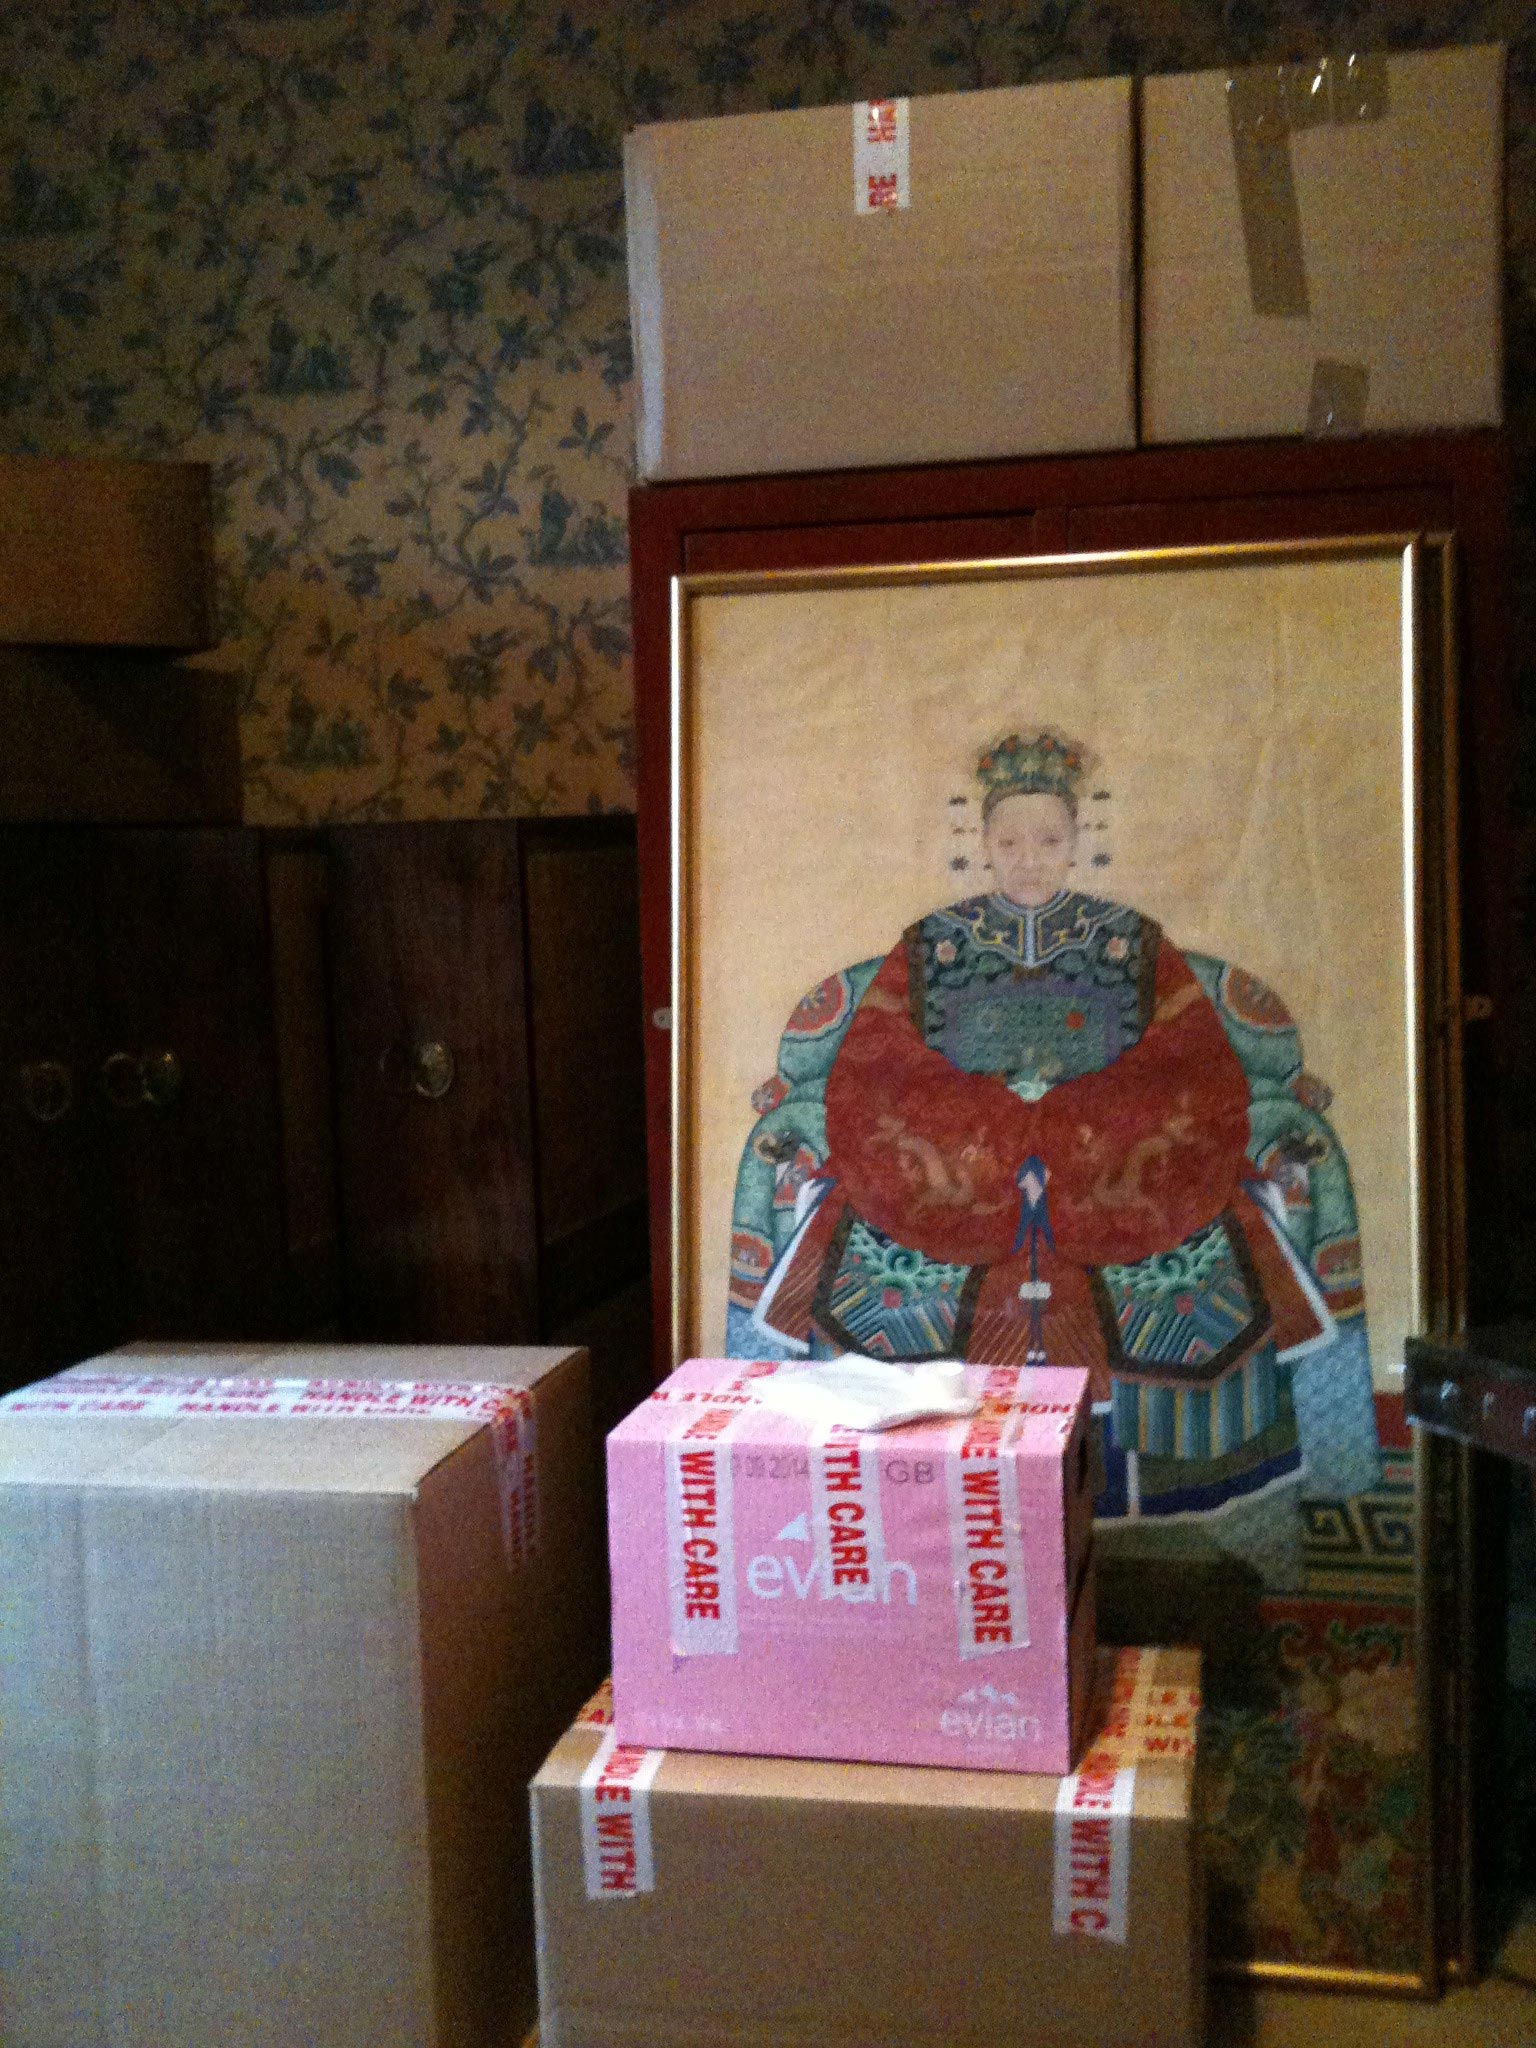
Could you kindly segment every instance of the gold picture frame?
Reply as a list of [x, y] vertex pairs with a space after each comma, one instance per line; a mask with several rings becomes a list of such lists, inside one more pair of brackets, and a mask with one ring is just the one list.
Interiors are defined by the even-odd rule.
[[[1367, 1243], [1405, 1248], [1397, 1267], [1367, 1251], [1365, 1294], [1388, 1306], [1376, 1385], [1389, 1395], [1405, 1332], [1452, 1333], [1464, 1323], [1454, 552], [1445, 535], [1391, 535], [891, 566], [678, 576], [672, 583], [672, 1302], [674, 1359], [725, 1349], [720, 1314], [733, 1244], [730, 1167], [752, 1128], [750, 1060], [766, 1073], [794, 999], [943, 900], [944, 872], [911, 851], [911, 823], [958, 784], [964, 761], [1012, 720], [1088, 734], [1105, 759], [1113, 866], [1130, 866], [1153, 897], [1136, 896], [1184, 946], [1241, 959], [1265, 994], [1298, 981], [1309, 997], [1300, 1030], [1330, 1046], [1330, 1077], [1372, 1097], [1345, 1130]], [[1424, 1853], [1413, 1928], [1386, 1963], [1257, 1951], [1221, 1962], [1247, 1976], [1426, 1996], [1471, 1967], [1464, 1753], [1468, 1673], [1461, 1625], [1465, 1505], [1445, 1506], [1457, 1487], [1417, 1446], [1413, 1526], [1442, 1533], [1412, 1546], [1411, 1581], [1417, 1820]], [[1272, 890], [1241, 844], [1292, 816], [1328, 873], [1307, 913], [1336, 934], [1352, 888], [1371, 933], [1397, 904], [1396, 952], [1374, 963], [1362, 944], [1346, 978], [1313, 957], [1323, 943], [1284, 928], [1285, 886], [1300, 864], [1272, 842], [1283, 880]], [[1236, 769], [1215, 761], [1221, 716], [1256, 722], [1245, 693], [1262, 655], [1275, 730], [1297, 756], [1276, 766], [1274, 733], [1247, 734], [1267, 781], [1261, 803]], [[1179, 768], [1212, 815], [1210, 868], [1228, 864], [1220, 886], [1201, 868], [1202, 838], [1166, 795]], [[1115, 843], [1121, 832], [1169, 847], [1164, 869]], [[1352, 801], [1369, 848], [1349, 875]], [[846, 873], [862, 860], [878, 881], [868, 905]], [[1153, 765], [1115, 751], [1117, 719]], [[1338, 757], [1353, 744], [1375, 765], [1357, 771]], [[1376, 970], [1394, 1003], [1369, 1001]]]

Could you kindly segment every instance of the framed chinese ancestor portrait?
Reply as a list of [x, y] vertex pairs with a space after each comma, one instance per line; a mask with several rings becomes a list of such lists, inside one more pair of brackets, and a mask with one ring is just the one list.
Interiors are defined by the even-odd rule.
[[[675, 1356], [947, 1358], [1084, 1365], [1094, 1395], [1101, 1575], [1108, 1610], [1144, 1639], [1204, 1639], [1217, 1949], [1243, 1964], [1422, 1989], [1437, 1971], [1429, 1641], [1411, 1457], [1382, 1419], [1409, 1333], [1458, 1323], [1463, 1285], [1454, 771], [1449, 546], [1419, 537], [1372, 538], [679, 578], [674, 598], [672, 1304]], [[1334, 1740], [1314, 1755], [1297, 1732], [1326, 1700]]]

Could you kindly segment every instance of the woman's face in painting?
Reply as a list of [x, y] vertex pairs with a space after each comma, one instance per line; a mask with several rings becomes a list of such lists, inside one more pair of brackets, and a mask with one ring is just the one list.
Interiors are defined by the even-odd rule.
[[1044, 792], [1009, 795], [994, 806], [984, 823], [983, 842], [997, 891], [1023, 907], [1036, 908], [1045, 904], [1063, 888], [1076, 851], [1077, 827], [1073, 811], [1063, 798]]

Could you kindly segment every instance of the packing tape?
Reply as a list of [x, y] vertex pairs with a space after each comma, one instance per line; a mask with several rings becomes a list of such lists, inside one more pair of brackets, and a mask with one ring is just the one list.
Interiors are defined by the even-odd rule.
[[534, 1410], [528, 1392], [493, 1383], [385, 1380], [341, 1377], [199, 1376], [74, 1370], [0, 1398], [0, 1411], [50, 1417], [176, 1419], [340, 1419], [449, 1421], [482, 1424], [488, 1428], [497, 1465], [503, 1543], [510, 1563], [519, 1567], [537, 1554], [542, 1519]]
[[1253, 312], [1265, 316], [1305, 317], [1309, 309], [1300, 222], [1280, 73], [1266, 66], [1232, 74], [1227, 80], [1227, 105]]
[[586, 1898], [593, 1901], [632, 1898], [655, 1890], [649, 1790], [665, 1757], [666, 1751], [619, 1745], [611, 1728], [603, 1736], [579, 1783], [579, 1807]]
[[976, 1415], [954, 1426], [950, 1456], [946, 1460], [953, 1582], [956, 1601], [959, 1656], [964, 1661], [1029, 1645], [1030, 1639], [1016, 1461], [1009, 1453], [1022, 1419], [1015, 1407], [985, 1402]]
[[1330, 359], [1320, 359], [1314, 364], [1306, 428], [1307, 435], [1315, 438], [1359, 434], [1364, 429], [1369, 391], [1369, 371], [1367, 365]]
[[1054, 1822], [1053, 1933], [1125, 1945], [1128, 1938], [1128, 1904], [1135, 1767], [1107, 1772], [1082, 1770], [1060, 1780]]
[[855, 214], [866, 215], [910, 208], [910, 108], [906, 98], [855, 103], [853, 107], [853, 169]]
[[614, 1720], [612, 1682], [611, 1677], [606, 1678], [578, 1714], [574, 1725], [578, 1727], [611, 1727]]
[[762, 1405], [752, 1390], [754, 1380], [773, 1374], [778, 1368], [777, 1362], [746, 1362], [734, 1377], [715, 1388], [677, 1390], [664, 1386], [653, 1390], [647, 1397], [647, 1402], [665, 1406], [672, 1405], [753, 1407]]
[[879, 1453], [856, 1431], [839, 1426], [824, 1433], [823, 1440], [813, 1447], [809, 1458], [812, 1491], [811, 1528], [814, 1557], [823, 1595], [854, 1604], [869, 1604], [881, 1599], [889, 1590], [880, 1493]]
[[1157, 1677], [1157, 1652], [1124, 1648], [1118, 1652], [1104, 1688], [1094, 1706], [1091, 1743], [1080, 1767], [1087, 1772], [1111, 1770], [1142, 1761], [1194, 1761], [1201, 1697], [1197, 1687], [1165, 1685]]
[[1385, 57], [1354, 53], [1339, 59], [1324, 58], [1311, 65], [1256, 65], [1228, 75], [1226, 90], [1236, 178], [1253, 311], [1266, 316], [1307, 317], [1310, 307], [1291, 147], [1292, 133], [1325, 125], [1353, 125], [1382, 118], [1388, 111], [1388, 77]]
[[664, 1445], [667, 1560], [672, 1649], [675, 1656], [736, 1655], [738, 1648], [732, 1462], [728, 1436], [746, 1411], [739, 1407], [682, 1408], [679, 1423]]

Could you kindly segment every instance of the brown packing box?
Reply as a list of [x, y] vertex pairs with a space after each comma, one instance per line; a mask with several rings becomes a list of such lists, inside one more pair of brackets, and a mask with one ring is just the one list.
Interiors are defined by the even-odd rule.
[[305, 1382], [324, 1376], [526, 1390], [514, 1442], [481, 1420], [340, 1412], [304, 1417], [216, 1412], [173, 1419], [124, 1405], [97, 1414], [0, 1411], [0, 1538], [8, 1574], [0, 1748], [0, 1976], [8, 2048], [498, 2048], [518, 2041], [534, 2009], [526, 1781], [601, 1669], [586, 1353], [578, 1350], [252, 1347], [121, 1352], [43, 1386], [47, 1394], [107, 1373], [191, 1389], [200, 1375]]
[[209, 471], [206, 465], [65, 457], [0, 456], [0, 643], [96, 646], [184, 651], [205, 649], [218, 639], [212, 612], [213, 569]]
[[14, 647], [0, 644], [0, 823], [239, 824], [242, 816], [238, 678], [233, 674], [141, 654], [91, 648]]
[[1343, 59], [1315, 64], [1148, 78], [1143, 86], [1142, 439], [1158, 443], [1309, 433], [1412, 430], [1491, 424], [1501, 419], [1503, 49], [1485, 46], [1390, 58]]
[[[557, 1746], [532, 1785], [542, 2048], [976, 2048], [1193, 2048], [1204, 2037], [1204, 1897], [1190, 1811], [1199, 1660], [1193, 1650], [1104, 1651], [1099, 1731], [1073, 1781], [1014, 1774], [613, 1750], [601, 1696]], [[1067, 1913], [1108, 1917], [1123, 1877], [1123, 1940], [1053, 1930], [1058, 1894]], [[1094, 1810], [1128, 1768], [1134, 1805], [1110, 1856], [1102, 1846], [1115, 1823]], [[1083, 1812], [1057, 1817], [1061, 1785], [1076, 1786]]]
[[1135, 444], [1131, 82], [1108, 79], [914, 98], [909, 105], [910, 206], [860, 215], [854, 208], [853, 108], [849, 105], [651, 125], [626, 137], [625, 168], [632, 326], [637, 366], [639, 471], [647, 478], [702, 477], [1125, 447]]

